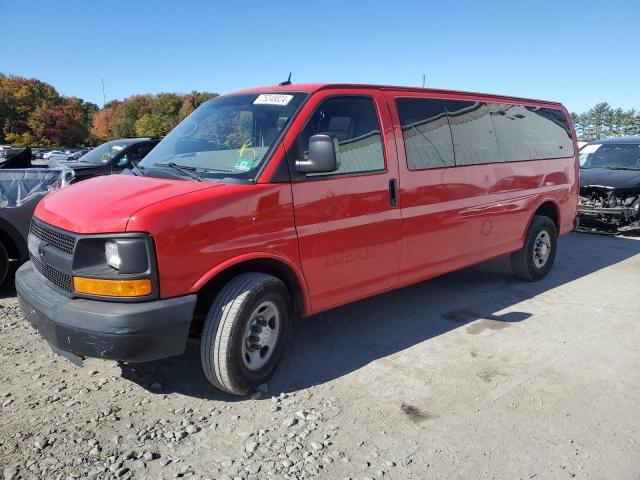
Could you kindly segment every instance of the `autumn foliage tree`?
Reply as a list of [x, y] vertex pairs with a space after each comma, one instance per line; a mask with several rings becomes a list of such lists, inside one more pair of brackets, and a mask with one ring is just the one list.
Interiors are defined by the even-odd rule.
[[0, 74], [0, 142], [6, 142], [20, 146], [79, 145], [86, 143], [89, 139], [89, 126], [93, 116], [99, 110], [96, 105], [77, 98], [61, 96], [52, 86], [38, 80]]
[[168, 93], [136, 95], [127, 98], [121, 101], [110, 102], [94, 116], [91, 128], [91, 134], [98, 142], [116, 138], [133, 137], [151, 137], [164, 136], [195, 109], [205, 101], [218, 95], [208, 92], [193, 92], [186, 94]]
[[39, 80], [0, 74], [0, 143], [8, 143], [18, 146], [66, 146], [95, 145], [111, 139], [140, 136], [164, 136], [182, 120], [207, 99], [215, 97], [216, 93], [192, 91], [186, 94], [170, 93], [134, 95], [123, 100], [112, 100], [101, 109], [96, 105], [78, 98], [62, 96], [50, 85]]

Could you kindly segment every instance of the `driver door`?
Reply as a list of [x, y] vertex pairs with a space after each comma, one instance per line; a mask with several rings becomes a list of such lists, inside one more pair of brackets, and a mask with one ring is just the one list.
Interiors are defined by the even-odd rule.
[[346, 95], [340, 90], [333, 91], [327, 90], [314, 95], [301, 114], [309, 119], [289, 147], [301, 157], [308, 153], [309, 136], [323, 132], [338, 138], [341, 164], [337, 171], [323, 174], [308, 174], [292, 184], [294, 211], [301, 262], [310, 296], [312, 310], [316, 312], [359, 299], [395, 287], [397, 283], [402, 238], [401, 217], [397, 199], [397, 166], [396, 153], [389, 115], [381, 94], [376, 90]]

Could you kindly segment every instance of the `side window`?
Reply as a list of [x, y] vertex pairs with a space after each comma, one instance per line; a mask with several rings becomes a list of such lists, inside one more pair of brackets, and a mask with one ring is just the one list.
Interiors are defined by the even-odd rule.
[[328, 98], [320, 104], [303, 129], [298, 138], [303, 155], [308, 157], [309, 139], [312, 135], [321, 133], [335, 136], [338, 140], [340, 148], [340, 166], [338, 170], [329, 174], [307, 174], [308, 177], [359, 173], [385, 170], [385, 162], [379, 121], [374, 101], [371, 97], [361, 96], [342, 96]]
[[456, 165], [469, 165], [499, 162], [497, 146], [491, 114], [491, 106], [484, 102], [463, 101], [455, 100], [443, 100], [448, 113], [454, 148]]
[[493, 121], [496, 132], [497, 141], [500, 161], [504, 162], [536, 159], [539, 155], [540, 141], [538, 129], [539, 127], [537, 117], [523, 106], [507, 104], [495, 104], [498, 108], [492, 114]]
[[145, 143], [134, 146], [128, 150], [126, 155], [130, 163], [136, 164], [144, 158], [151, 150], [155, 145], [151, 143]]
[[415, 98], [397, 98], [395, 101], [402, 129], [407, 161], [407, 167], [411, 170], [419, 170], [435, 168], [450, 167], [455, 165], [452, 138], [446, 111], [443, 101], [439, 99]]
[[560, 109], [549, 108], [525, 107], [531, 112], [541, 119], [540, 128], [544, 133], [544, 137], [547, 141], [545, 143], [545, 150], [541, 152], [542, 158], [554, 158], [572, 156], [574, 155], [573, 144], [573, 139], [571, 135], [571, 130], [567, 119], [564, 113]]
[[564, 115], [560, 110], [508, 104], [493, 104], [492, 118], [496, 133], [500, 162], [535, 160], [569, 156], [573, 155], [573, 144], [568, 123]]

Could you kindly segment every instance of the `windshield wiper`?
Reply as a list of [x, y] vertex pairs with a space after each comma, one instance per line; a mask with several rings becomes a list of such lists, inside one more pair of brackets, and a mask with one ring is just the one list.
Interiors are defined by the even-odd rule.
[[195, 181], [201, 182], [205, 180], [195, 172], [196, 168], [188, 166], [177, 164], [174, 162], [167, 162], [165, 163], [155, 163], [155, 166], [165, 167], [169, 167], [179, 171], [184, 174], [190, 177]]
[[609, 167], [605, 167], [606, 169], [617, 170], [640, 170], [639, 168], [627, 167], [613, 167], [607, 166]]

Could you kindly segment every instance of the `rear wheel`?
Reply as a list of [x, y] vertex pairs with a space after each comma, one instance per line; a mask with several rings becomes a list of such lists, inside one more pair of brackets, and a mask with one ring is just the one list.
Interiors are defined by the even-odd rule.
[[548, 217], [540, 215], [535, 215], [532, 220], [526, 235], [524, 244], [522, 249], [511, 254], [511, 262], [514, 273], [518, 278], [528, 281], [536, 281], [545, 277], [553, 266], [555, 260], [557, 245], [557, 230], [554, 222]]
[[0, 240], [0, 285], [2, 285], [6, 279], [9, 268], [9, 259], [8, 254], [6, 248]]
[[289, 294], [284, 284], [278, 279], [270, 275], [259, 273], [246, 273], [236, 277], [224, 286], [215, 299], [205, 320], [201, 342], [201, 362], [205, 375], [211, 384], [219, 389], [235, 395], [243, 395], [253, 388], [268, 380], [273, 373], [282, 354], [288, 337], [290, 321]]

